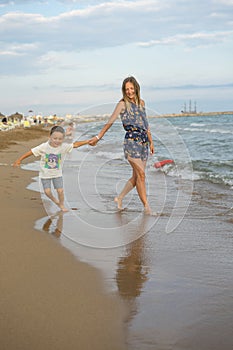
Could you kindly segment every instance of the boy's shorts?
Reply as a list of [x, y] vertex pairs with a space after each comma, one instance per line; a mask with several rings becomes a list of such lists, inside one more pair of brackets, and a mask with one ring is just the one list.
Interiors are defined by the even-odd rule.
[[49, 179], [41, 178], [41, 181], [44, 189], [48, 189], [49, 187], [51, 190], [51, 183], [53, 183], [54, 189], [58, 189], [63, 188], [63, 178], [61, 177], [57, 177], [55, 178], [47, 178]]

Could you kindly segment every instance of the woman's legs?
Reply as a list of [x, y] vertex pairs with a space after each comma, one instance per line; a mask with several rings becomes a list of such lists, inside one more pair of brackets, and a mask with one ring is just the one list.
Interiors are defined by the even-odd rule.
[[120, 194], [116, 197], [115, 197], [114, 201], [117, 203], [118, 207], [118, 209], [122, 210], [122, 201], [125, 196], [136, 186], [136, 174], [134, 170], [133, 169], [133, 174], [131, 178], [128, 180]]
[[132, 176], [127, 182], [125, 186], [121, 192], [118, 197], [115, 198], [115, 202], [116, 201], [118, 205], [118, 209], [122, 209], [122, 201], [123, 199], [126, 195], [128, 193], [136, 186], [137, 191], [140, 199], [144, 205], [145, 211], [147, 214], [151, 214], [151, 210], [148, 203], [146, 191], [145, 176], [146, 161], [142, 161], [141, 159], [128, 157], [128, 160], [133, 170], [133, 174]]
[[129, 158], [128, 160], [133, 169], [136, 174], [136, 188], [140, 199], [144, 206], [145, 211], [147, 214], [151, 214], [151, 210], [149, 206], [149, 204], [147, 198], [146, 190], [145, 175], [146, 161], [142, 161], [141, 159], [135, 158]]

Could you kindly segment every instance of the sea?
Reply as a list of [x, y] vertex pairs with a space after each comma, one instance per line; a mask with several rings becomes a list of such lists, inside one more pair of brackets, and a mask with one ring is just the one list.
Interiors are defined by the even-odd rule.
[[[179, 176], [183, 178], [195, 181], [202, 180], [206, 180], [213, 183], [223, 184], [232, 187], [233, 185], [233, 159], [232, 155], [233, 145], [233, 115], [220, 115], [179, 117], [165, 118], [150, 118], [149, 122], [156, 150], [155, 155], [149, 161], [149, 166], [159, 160], [170, 159], [174, 160], [174, 164], [164, 167], [163, 170], [168, 176]], [[106, 134], [103, 141], [107, 142], [106, 147], [102, 146], [101, 151], [96, 152], [97, 156], [103, 158], [111, 160], [118, 159], [124, 162], [124, 157], [122, 151], [122, 138], [124, 135], [120, 120], [112, 126], [111, 131]], [[90, 136], [97, 134], [103, 124], [103, 121], [94, 123], [89, 127], [81, 123], [78, 128], [78, 136]], [[179, 174], [176, 173], [179, 168]]]
[[[126, 342], [128, 350], [232, 350], [233, 346], [232, 330], [233, 326], [233, 205], [232, 200], [233, 178], [233, 115], [218, 115], [160, 118], [151, 117], [148, 113], [150, 126], [155, 146], [155, 155], [150, 155], [146, 170], [146, 183], [149, 202], [155, 214], [151, 216], [145, 215], [135, 190], [131, 191], [123, 202], [124, 210], [119, 212], [116, 207], [114, 199], [131, 175], [131, 169], [123, 155], [122, 148], [124, 133], [120, 120], [116, 121], [95, 148], [88, 145], [73, 150], [64, 163], [64, 184], [66, 203], [70, 212], [63, 214], [44, 197], [36, 177], [30, 185], [30, 189], [40, 191], [47, 216], [38, 220], [35, 224], [38, 231], [51, 235], [73, 254], [78, 260], [92, 265], [101, 272], [106, 293], [112, 293], [121, 299], [126, 311], [124, 327], [126, 331]], [[75, 140], [82, 140], [97, 135], [105, 122], [96, 118], [96, 121], [76, 122]], [[155, 168], [155, 163], [167, 159], [174, 161], [159, 168]], [[33, 170], [38, 169], [38, 160], [24, 167]]]

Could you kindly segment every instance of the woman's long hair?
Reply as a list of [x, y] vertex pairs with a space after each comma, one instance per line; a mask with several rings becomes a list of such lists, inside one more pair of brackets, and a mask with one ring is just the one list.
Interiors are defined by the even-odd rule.
[[136, 79], [132, 76], [128, 76], [130, 77], [125, 78], [122, 84], [122, 89], [123, 99], [125, 103], [126, 107], [126, 108], [129, 112], [131, 106], [131, 102], [129, 98], [127, 97], [125, 89], [126, 84], [129, 82], [133, 84], [135, 92], [135, 102], [138, 107], [141, 107], [140, 89], [140, 86]]

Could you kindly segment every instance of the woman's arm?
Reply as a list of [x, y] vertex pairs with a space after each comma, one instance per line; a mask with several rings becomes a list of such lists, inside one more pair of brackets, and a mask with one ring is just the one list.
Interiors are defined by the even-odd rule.
[[148, 138], [150, 145], [150, 154], [154, 154], [155, 151], [154, 146], [154, 145], [153, 141], [152, 136], [149, 128], [147, 131]]
[[22, 160], [23, 160], [31, 156], [32, 155], [33, 155], [32, 151], [31, 150], [27, 152], [17, 159], [13, 164], [14, 167], [19, 166], [20, 166]]
[[99, 140], [100, 140], [113, 124], [117, 118], [124, 107], [124, 102], [122, 101], [120, 101], [116, 106], [109, 120], [108, 121], [101, 130], [98, 135], [97, 135], [88, 141], [91, 146], [95, 146]]
[[152, 136], [150, 131], [150, 127], [147, 131], [147, 134], [150, 145], [150, 154], [154, 154], [155, 152], [154, 141], [153, 143]]
[[[148, 138], [150, 145], [150, 154], [154, 154], [155, 150], [154, 147], [154, 145], [150, 129], [149, 127], [147, 131]], [[144, 107], [145, 107], [145, 103], [142, 99], [141, 101], [141, 105]]]

